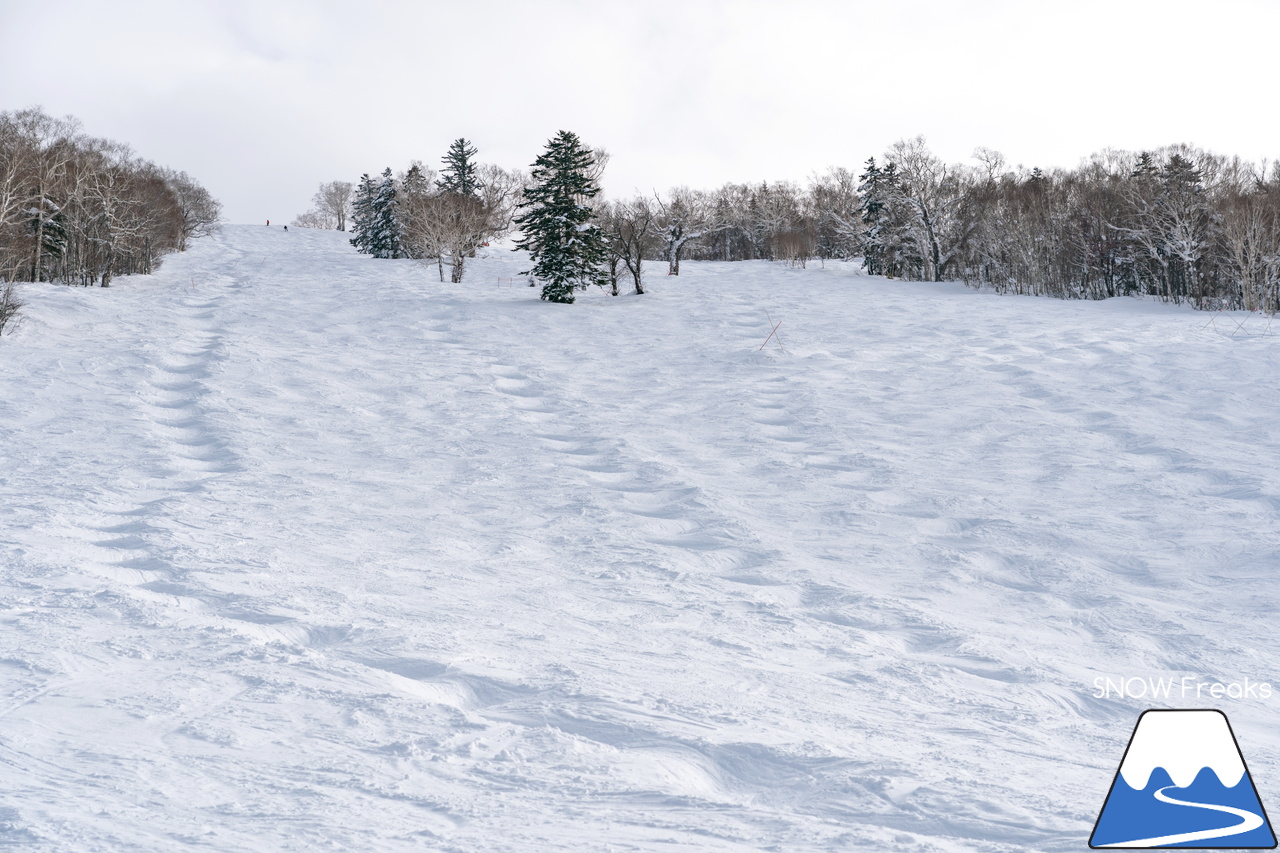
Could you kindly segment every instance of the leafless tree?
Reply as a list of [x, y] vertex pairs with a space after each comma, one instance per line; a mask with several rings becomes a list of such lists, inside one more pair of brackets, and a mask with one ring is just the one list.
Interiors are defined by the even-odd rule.
[[430, 178], [435, 174], [417, 164], [417, 177], [412, 168], [400, 178], [399, 217], [403, 231], [402, 244], [409, 257], [436, 263], [440, 280], [444, 282], [444, 258], [449, 258], [451, 282], [462, 282], [466, 259], [474, 256], [478, 247], [510, 232], [517, 197], [526, 179], [522, 173], [483, 163], [477, 169], [480, 186], [478, 195], [474, 196], [440, 190]]
[[484, 205], [492, 214], [492, 234], [490, 239], [504, 237], [511, 233], [517, 204], [521, 196], [521, 192], [529, 183], [529, 176], [520, 169], [509, 170], [493, 164], [482, 163], [478, 165], [477, 172], [481, 185], [480, 196]]
[[826, 174], [812, 180], [810, 189], [803, 199], [806, 219], [813, 223], [816, 255], [824, 259], [832, 258], [847, 259], [860, 253], [865, 224], [861, 220], [859, 199], [857, 189], [859, 181], [855, 173], [842, 167], [831, 168]]
[[678, 276], [681, 256], [686, 247], [714, 230], [710, 225], [708, 219], [709, 212], [705, 196], [686, 187], [671, 189], [665, 201], [658, 193], [654, 195], [663, 242], [663, 255], [668, 264], [668, 274]]
[[898, 141], [886, 153], [886, 160], [896, 165], [898, 174], [898, 192], [895, 200], [903, 205], [908, 216], [904, 236], [924, 263], [923, 278], [942, 282], [963, 248], [966, 241], [977, 225], [976, 218], [966, 204], [968, 191], [973, 183], [973, 176], [960, 167], [950, 166], [928, 150], [924, 137], [918, 136], [912, 139]]
[[353, 193], [353, 183], [341, 181], [321, 183], [312, 200], [312, 207], [306, 212], [295, 217], [290, 225], [314, 229], [346, 231], [346, 227]]
[[1224, 192], [1217, 205], [1220, 241], [1227, 268], [1238, 285], [1239, 307], [1273, 313], [1280, 309], [1280, 186], [1269, 185], [1259, 177], [1249, 186], [1234, 186]]
[[0, 215], [0, 280], [8, 281], [21, 276], [25, 232], [24, 211], [30, 202], [30, 175], [33, 170], [34, 148], [14, 114], [0, 112]]
[[402, 229], [401, 244], [407, 257], [426, 263], [433, 262], [437, 265], [440, 281], [444, 282], [443, 259], [448, 250], [448, 240], [443, 227], [438, 224], [439, 217], [436, 209], [438, 193], [428, 188], [420, 192], [401, 193], [398, 199], [400, 221]]
[[15, 286], [11, 283], [0, 284], [0, 336], [4, 333], [7, 327], [11, 332], [16, 326], [17, 319], [23, 305], [17, 294]]
[[628, 201], [617, 202], [612, 206], [608, 232], [610, 242], [624, 266], [632, 276], [635, 294], [644, 294], [643, 273], [643, 261], [653, 255], [661, 242], [657, 225], [658, 217], [655, 205], [647, 197], [638, 196]]
[[814, 235], [811, 231], [801, 230], [790, 230], [774, 235], [772, 240], [775, 258], [787, 262], [790, 266], [803, 268], [807, 268], [807, 262], [815, 255], [816, 243]]
[[109, 285], [115, 275], [152, 272], [164, 254], [183, 249], [189, 239], [206, 234], [218, 220], [220, 208], [217, 202], [187, 174], [160, 168], [133, 155], [125, 145], [85, 136], [74, 119], [54, 119], [35, 108], [12, 113], [0, 113], [0, 280], [62, 281], [68, 283]]
[[332, 217], [315, 210], [309, 210], [306, 212], [298, 215], [288, 224], [293, 227], [321, 230], [335, 230], [335, 223]]
[[596, 222], [604, 236], [605, 260], [611, 295], [618, 296], [620, 292], [619, 287], [620, 272], [623, 266], [623, 256], [624, 248], [617, 234], [620, 226], [619, 219], [619, 202], [606, 200], [592, 204]]
[[353, 191], [353, 184], [345, 181], [332, 181], [321, 185], [313, 199], [316, 210], [330, 217], [334, 223], [334, 228], [339, 231], [346, 231], [346, 224]]
[[587, 178], [594, 185], [598, 185], [611, 157], [610, 153], [604, 147], [596, 147], [591, 150], [592, 158], [592, 166], [587, 172]]
[[[0, 167], [0, 180], [4, 180], [5, 186], [0, 188], [0, 226], [14, 242], [9, 244], [9, 266], [16, 266], [23, 277], [37, 282], [47, 277], [46, 258], [51, 247], [48, 232], [52, 221], [59, 211], [58, 198], [61, 183], [80, 146], [82, 134], [78, 122], [70, 118], [52, 118], [36, 107], [3, 116], [1, 132], [6, 164]], [[29, 253], [24, 264], [21, 260], [20, 235], [24, 230], [31, 234], [26, 248]]]
[[[435, 258], [439, 266], [445, 256], [449, 256], [451, 269], [450, 281], [454, 283], [462, 282], [465, 259], [493, 234], [495, 222], [494, 212], [485, 205], [482, 199], [456, 193], [438, 192], [421, 199], [413, 208], [404, 227], [410, 244], [420, 247], [424, 258]], [[441, 279], [443, 282], [443, 270], [441, 266]]]
[[213, 233], [221, 219], [222, 206], [209, 192], [186, 173], [165, 168], [162, 172], [165, 181], [175, 200], [180, 221], [179, 231], [180, 235], [179, 251], [184, 251], [190, 239], [208, 236]]

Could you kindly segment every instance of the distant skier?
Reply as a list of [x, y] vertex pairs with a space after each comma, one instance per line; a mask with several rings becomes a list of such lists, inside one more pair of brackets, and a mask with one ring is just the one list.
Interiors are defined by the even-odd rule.
[[288, 230], [288, 226], [286, 225], [287, 226], [283, 226], [283, 230], [287, 232]]
[[269, 228], [270, 225], [270, 219], [266, 220], [266, 224]]

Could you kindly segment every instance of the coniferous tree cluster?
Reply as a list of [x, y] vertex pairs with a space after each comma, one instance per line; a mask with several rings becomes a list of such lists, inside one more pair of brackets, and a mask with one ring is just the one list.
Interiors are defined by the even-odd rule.
[[376, 183], [367, 173], [362, 175], [356, 187], [352, 203], [352, 231], [354, 235], [350, 242], [359, 251], [377, 258], [392, 259], [401, 257], [402, 229], [398, 213], [398, 196], [396, 182], [388, 166]]
[[474, 257], [477, 247], [511, 230], [514, 200], [525, 179], [518, 171], [509, 171], [493, 165], [475, 162], [476, 148], [463, 138], [453, 142], [443, 159], [444, 167], [439, 174], [415, 161], [408, 170], [394, 177], [388, 167], [376, 181], [365, 174], [356, 186], [351, 200], [351, 243], [360, 251], [378, 258], [405, 258], [435, 262], [444, 281], [444, 260], [448, 260], [452, 282], [461, 282], [467, 257]]
[[859, 199], [858, 208], [859, 220], [863, 227], [860, 243], [866, 271], [873, 275], [890, 274], [887, 264], [891, 260], [886, 241], [892, 237], [887, 227], [886, 198], [897, 184], [896, 166], [891, 161], [884, 170], [877, 166], [874, 158], [869, 158], [859, 181], [857, 191]]
[[153, 272], [164, 254], [185, 249], [188, 240], [209, 233], [220, 218], [221, 205], [189, 175], [139, 159], [124, 144], [86, 136], [73, 118], [55, 119], [36, 108], [0, 114], [0, 281], [55, 281], [68, 284], [109, 286], [114, 276]]

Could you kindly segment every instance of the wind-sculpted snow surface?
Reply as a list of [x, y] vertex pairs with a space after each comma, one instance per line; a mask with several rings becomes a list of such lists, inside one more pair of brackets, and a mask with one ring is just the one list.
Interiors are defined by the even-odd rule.
[[[340, 234], [244, 226], [199, 242], [152, 277], [119, 280], [110, 290], [27, 286], [27, 322], [0, 343], [0, 846], [45, 850], [852, 851], [1062, 851], [1083, 849], [1142, 701], [1093, 698], [1094, 677], [1192, 672], [1211, 679], [1272, 679], [1280, 536], [1280, 337], [1222, 335], [1198, 312], [1126, 300], [1085, 304], [976, 294], [959, 286], [886, 282], [840, 268], [795, 270], [765, 263], [689, 264], [641, 298], [587, 293], [572, 307], [539, 302], [536, 290], [504, 282], [524, 267], [510, 252], [475, 259], [463, 285], [438, 284], [433, 269], [356, 255]], [[1276, 708], [1255, 698], [1229, 709], [1264, 803], [1280, 791]], [[783, 326], [764, 351], [769, 315]]]

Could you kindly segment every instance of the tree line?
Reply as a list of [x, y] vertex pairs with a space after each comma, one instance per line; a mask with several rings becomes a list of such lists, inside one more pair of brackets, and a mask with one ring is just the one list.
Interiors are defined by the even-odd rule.
[[222, 206], [190, 175], [140, 159], [123, 143], [87, 136], [76, 119], [51, 117], [37, 107], [14, 112], [0, 112], [0, 281], [46, 281], [107, 287], [116, 275], [153, 273], [165, 253], [183, 250], [190, 239], [209, 233], [219, 220]]
[[[615, 200], [600, 198], [598, 180], [609, 156], [562, 131], [535, 164], [532, 175], [493, 168], [470, 181], [459, 179], [475, 151], [465, 139], [453, 143], [439, 179], [418, 164], [396, 178], [387, 169], [378, 181], [365, 176], [352, 195], [358, 247], [376, 256], [434, 258], [450, 258], [454, 281], [461, 281], [463, 261], [482, 241], [537, 222], [528, 217], [549, 203], [551, 186], [572, 172], [582, 179], [555, 203], [556, 216], [574, 218], [579, 230], [556, 239], [578, 245], [592, 260], [579, 279], [619, 292], [619, 278], [631, 277], [636, 293], [643, 293], [642, 261], [666, 261], [668, 274], [678, 275], [681, 259], [730, 261], [763, 259], [803, 266], [815, 259], [860, 259], [868, 273], [907, 280], [959, 280], [1000, 292], [1094, 299], [1136, 294], [1198, 307], [1274, 311], [1280, 310], [1280, 166], [1256, 164], [1180, 144], [1147, 152], [1102, 151], [1073, 169], [1008, 168], [999, 153], [978, 148], [972, 164], [947, 164], [931, 152], [922, 137], [896, 142], [880, 159], [868, 158], [859, 173], [836, 167], [801, 186], [793, 182], [729, 183], [713, 190], [679, 189]], [[333, 201], [327, 222], [343, 218]], [[334, 198], [324, 185], [316, 201]]]
[[1280, 306], [1280, 170], [1180, 145], [1144, 152], [1105, 151], [1094, 155], [1073, 170], [1006, 169], [999, 154], [980, 149], [973, 167], [943, 164], [919, 138], [897, 143], [887, 154], [883, 166], [869, 160], [859, 186], [863, 254], [868, 271], [915, 280], [961, 280], [1003, 292], [1091, 299], [1137, 294], [1205, 309], [1227, 308], [1275, 312]]

